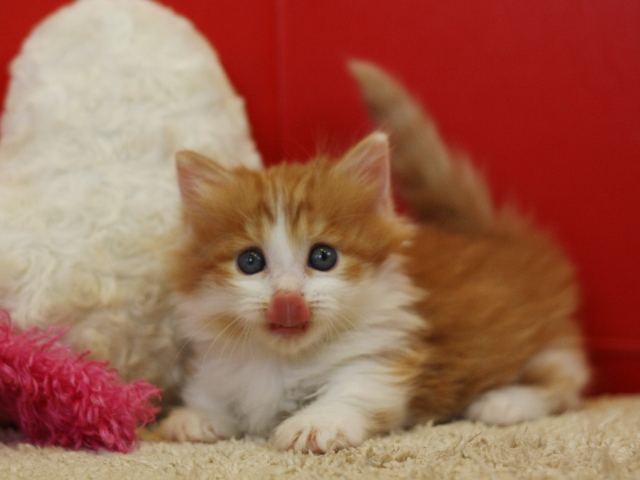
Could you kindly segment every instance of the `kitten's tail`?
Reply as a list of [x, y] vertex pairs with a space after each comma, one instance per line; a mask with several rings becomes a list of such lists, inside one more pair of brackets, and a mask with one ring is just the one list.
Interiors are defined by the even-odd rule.
[[401, 84], [374, 64], [363, 61], [350, 61], [349, 68], [359, 85], [365, 103], [374, 120], [390, 134], [393, 154], [391, 163], [398, 194], [414, 216], [421, 220], [433, 222], [467, 233], [483, 233], [496, 230], [500, 225], [505, 226], [506, 215], [497, 215], [489, 191], [482, 175], [476, 171], [465, 157], [453, 153], [443, 141], [433, 120], [429, 117], [416, 100], [409, 95]]

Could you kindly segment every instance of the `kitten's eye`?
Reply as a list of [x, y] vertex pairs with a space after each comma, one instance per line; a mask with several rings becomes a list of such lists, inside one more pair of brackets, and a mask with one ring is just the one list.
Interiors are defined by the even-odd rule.
[[252, 275], [258, 273], [266, 268], [266, 262], [263, 253], [257, 249], [248, 249], [240, 254], [237, 258], [237, 265], [242, 272], [248, 275]]
[[310, 267], [320, 271], [327, 271], [333, 268], [337, 262], [338, 256], [337, 252], [334, 248], [324, 245], [316, 245], [311, 251], [309, 257], [309, 265]]

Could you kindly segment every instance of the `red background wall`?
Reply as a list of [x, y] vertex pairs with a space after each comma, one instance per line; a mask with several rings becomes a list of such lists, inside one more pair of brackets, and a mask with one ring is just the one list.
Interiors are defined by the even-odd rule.
[[[401, 78], [438, 119], [442, 132], [452, 143], [467, 150], [485, 170], [499, 198], [515, 199], [524, 210], [533, 213], [539, 224], [554, 230], [578, 265], [585, 290], [580, 318], [586, 331], [590, 354], [596, 370], [594, 392], [640, 392], [640, 251], [640, 194], [640, 2], [597, 0], [540, 0], [536, 2], [465, 0], [444, 3], [434, 0], [325, 0], [321, 2], [297, 0], [165, 0], [167, 4], [191, 19], [216, 47], [235, 86], [245, 98], [257, 142], [269, 164], [283, 157], [306, 158], [319, 146], [339, 151], [371, 128], [344, 65], [348, 58], [359, 57], [376, 61]], [[6, 67], [35, 23], [67, 1], [59, 0], [31, 0], [27, 2], [0, 2], [0, 92], [6, 90]]]

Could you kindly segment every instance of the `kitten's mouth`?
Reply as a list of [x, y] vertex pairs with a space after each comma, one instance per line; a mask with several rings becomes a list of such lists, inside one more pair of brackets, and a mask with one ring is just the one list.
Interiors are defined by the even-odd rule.
[[269, 330], [274, 334], [286, 338], [293, 337], [304, 334], [308, 330], [309, 326], [309, 322], [292, 325], [286, 325], [270, 323], [269, 326]]
[[274, 294], [269, 305], [267, 316], [269, 331], [276, 335], [285, 338], [289, 338], [302, 335], [309, 329], [311, 315], [309, 307], [303, 296], [297, 292], [289, 292], [279, 291]]

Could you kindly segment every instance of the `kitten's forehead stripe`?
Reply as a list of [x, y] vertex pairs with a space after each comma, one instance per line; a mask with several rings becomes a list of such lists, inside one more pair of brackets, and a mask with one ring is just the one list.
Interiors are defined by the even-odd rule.
[[264, 244], [265, 252], [269, 262], [267, 270], [273, 291], [301, 291], [304, 283], [305, 267], [305, 254], [304, 245], [300, 245], [291, 234], [289, 222], [284, 209], [278, 209], [276, 216], [276, 222], [268, 229]]

